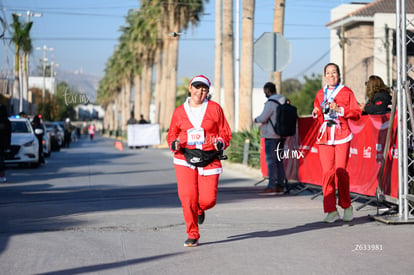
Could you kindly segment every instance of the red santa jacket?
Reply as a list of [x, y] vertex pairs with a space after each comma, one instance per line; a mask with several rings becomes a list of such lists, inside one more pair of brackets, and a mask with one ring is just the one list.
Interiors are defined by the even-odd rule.
[[[326, 87], [325, 87], [317, 92], [314, 103], [314, 107], [317, 111], [313, 115], [320, 123], [320, 128], [317, 143], [322, 144], [332, 145], [345, 143], [350, 141], [353, 136], [348, 124], [348, 119], [357, 120], [361, 117], [361, 111], [352, 90], [347, 87], [342, 85], [338, 85], [337, 90], [333, 93], [331, 97], [327, 99], [326, 91]], [[340, 107], [341, 111], [340, 113], [328, 114], [324, 114], [323, 108], [328, 101], [333, 101]]]
[[[176, 108], [173, 114], [169, 130], [167, 136], [167, 141], [170, 148], [171, 149], [171, 143], [179, 138], [180, 148], [197, 149], [195, 148], [207, 151], [215, 150], [214, 143], [218, 140], [222, 141], [225, 149], [228, 146], [232, 136], [231, 130], [225, 117], [222, 108], [216, 102], [206, 100], [202, 105], [201, 110], [202, 114], [200, 115], [201, 119], [197, 119], [192, 113], [187, 100], [185, 103]], [[200, 173], [205, 175], [222, 173], [221, 162], [217, 159], [202, 168], [198, 168]], [[188, 133], [191, 133], [191, 129], [198, 129], [201, 128], [204, 135], [201, 143], [195, 144], [187, 141], [192, 140]], [[195, 169], [195, 167], [187, 163], [181, 150], [175, 151], [172, 150], [174, 153], [174, 163], [177, 164], [187, 166]]]

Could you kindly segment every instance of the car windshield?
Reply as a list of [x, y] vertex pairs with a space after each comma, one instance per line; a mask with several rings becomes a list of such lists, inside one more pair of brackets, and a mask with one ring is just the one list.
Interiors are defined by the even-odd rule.
[[12, 133], [29, 133], [31, 132], [29, 128], [28, 127], [27, 123], [24, 121], [11, 121], [12, 131]]

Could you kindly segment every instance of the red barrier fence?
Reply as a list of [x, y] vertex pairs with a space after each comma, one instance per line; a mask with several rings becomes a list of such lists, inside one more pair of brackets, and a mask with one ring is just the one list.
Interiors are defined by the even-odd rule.
[[[350, 177], [350, 191], [354, 193], [370, 196], [375, 196], [377, 185], [378, 187], [378, 174], [381, 167], [381, 161], [385, 144], [390, 114], [382, 115], [370, 115], [362, 116], [360, 120], [350, 122], [350, 126], [354, 136], [351, 142], [350, 151], [350, 156], [347, 167]], [[296, 180], [302, 183], [307, 183], [321, 186], [322, 173], [320, 163], [318, 146], [315, 141], [319, 128], [318, 122], [310, 117], [306, 117], [298, 119], [298, 130], [296, 136], [287, 138], [283, 154], [286, 176], [289, 180]], [[384, 168], [382, 189], [384, 194], [398, 199], [398, 160], [397, 137], [397, 117], [395, 114], [391, 138], [390, 147], [388, 151]], [[265, 158], [264, 147], [264, 139], [262, 139], [261, 154], [261, 170], [264, 177], [268, 176]]]

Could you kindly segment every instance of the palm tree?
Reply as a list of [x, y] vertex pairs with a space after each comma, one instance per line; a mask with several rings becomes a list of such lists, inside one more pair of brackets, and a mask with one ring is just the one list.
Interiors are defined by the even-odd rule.
[[[137, 82], [142, 83], [143, 90], [141, 104], [135, 101], [144, 108], [148, 108], [151, 97], [151, 86], [152, 72], [154, 65], [157, 69], [157, 86], [156, 88], [157, 96], [160, 100], [156, 107], [159, 108], [158, 112], [164, 111], [164, 115], [159, 115], [161, 128], [165, 128], [169, 120], [175, 107], [176, 89], [177, 81], [178, 39], [166, 39], [168, 33], [177, 32], [187, 28], [189, 24], [196, 24], [199, 20], [199, 16], [203, 9], [202, 0], [184, 0], [179, 2], [171, 0], [166, 1], [156, 0], [152, 1], [148, 0], [144, 0], [141, 4], [141, 9], [138, 13], [135, 19], [132, 15], [129, 19], [127, 27], [123, 29], [125, 39], [123, 47], [130, 49], [125, 53], [132, 54], [128, 57], [135, 61], [130, 64], [125, 64], [125, 56], [118, 56], [121, 61], [113, 61], [115, 54], [111, 57], [111, 62], [106, 66], [111, 68], [105, 71], [105, 77], [107, 82], [115, 80], [107, 74], [113, 74], [125, 80], [127, 74], [134, 74], [133, 78]], [[118, 107], [121, 97], [114, 92], [112, 92], [114, 104]], [[122, 85], [114, 85], [118, 88], [125, 87], [127, 82], [123, 81]], [[106, 98], [105, 93], [101, 91], [101, 98]], [[138, 61], [143, 64], [141, 67], [137, 65]], [[138, 18], [143, 15], [142, 19]], [[105, 87], [103, 82], [102, 88]], [[141, 21], [145, 18], [145, 22]]]
[[215, 38], [216, 36], [215, 43], [215, 62], [214, 83], [214, 95], [215, 101], [221, 104], [221, 100], [222, 66], [222, 33], [223, 35], [222, 8], [223, 4], [222, 0], [216, 0], [215, 13], [216, 13], [215, 24], [215, 33], [216, 31]]
[[[21, 93], [20, 86], [21, 60], [20, 56], [22, 49], [26, 54], [32, 50], [32, 45], [30, 37], [30, 31], [32, 26], [32, 22], [25, 23], [23, 24], [21, 23], [17, 14], [12, 14], [13, 21], [11, 25], [13, 31], [12, 40], [15, 46], [15, 61], [14, 74], [13, 95], [13, 99], [16, 95], [20, 99], [19, 106], [19, 111], [23, 111], [23, 94]], [[26, 71], [23, 79], [27, 79], [27, 68], [28, 67], [24, 66]], [[13, 103], [13, 112], [16, 111]], [[28, 62], [25, 60], [25, 65]], [[27, 81], [26, 83], [26, 90], [27, 88]]]
[[234, 131], [234, 114], [235, 110], [234, 97], [234, 53], [233, 30], [233, 0], [225, 0], [223, 7], [223, 88], [224, 96], [223, 109], [230, 126]]
[[106, 65], [105, 72], [104, 76], [99, 83], [98, 91], [97, 96], [97, 102], [104, 106], [107, 106], [107, 109], [110, 108], [110, 112], [112, 115], [112, 117], [108, 117], [109, 121], [104, 121], [109, 123], [109, 130], [118, 130], [117, 115], [117, 109], [119, 109], [119, 106], [117, 106], [119, 92], [120, 94], [121, 86], [120, 77], [118, 77], [116, 60], [116, 56], [115, 54], [111, 56]]
[[23, 103], [21, 98], [20, 112], [21, 111], [28, 111], [26, 110], [28, 109], [23, 106], [27, 106], [28, 100], [28, 73], [29, 75], [28, 68], [28, 57], [31, 52], [32, 52], [33, 48], [32, 41], [30, 35], [30, 31], [32, 27], [33, 22], [29, 22], [24, 24], [23, 33], [22, 49], [23, 53], [23, 71], [22, 75], [23, 77], [22, 81], [23, 87], [22, 86], [23, 96], [21, 97], [25, 100]]
[[[274, 18], [273, 27], [273, 32], [275, 32], [283, 34], [284, 24], [284, 20], [285, 0], [275, 0]], [[281, 92], [281, 72], [273, 72], [273, 79], [275, 83], [277, 89], [277, 93], [280, 94]]]
[[239, 125], [237, 130], [250, 130], [252, 122], [252, 100], [253, 78], [253, 50], [254, 28], [254, 20], [255, 0], [243, 0], [243, 13], [242, 30], [243, 28], [242, 37], [242, 50], [240, 78], [240, 104], [239, 121]]
[[179, 35], [175, 35], [188, 28], [189, 24], [195, 25], [199, 21], [199, 17], [203, 10], [203, 0], [184, 0], [179, 2], [171, 0], [167, 1], [160, 1], [161, 9], [159, 21], [161, 22], [161, 26], [163, 37], [162, 54], [156, 57], [161, 57], [161, 83], [159, 88], [160, 94], [156, 94], [163, 99], [160, 103], [160, 122], [161, 128], [166, 128], [170, 121], [171, 116], [175, 108], [177, 77], [178, 49]]
[[160, 11], [159, 5], [154, 5], [154, 1], [150, 1], [146, 0], [141, 3], [141, 12], [135, 12], [131, 23], [132, 27], [131, 34], [131, 41], [133, 45], [133, 50], [136, 63], [136, 70], [134, 78], [139, 82], [134, 85], [140, 87], [138, 95], [141, 98], [137, 98], [138, 89], [136, 89], [136, 99], [140, 99], [134, 103], [140, 106], [134, 106], [141, 111], [135, 114], [143, 114], [145, 118], [150, 118], [150, 107], [152, 96], [152, 80], [154, 61], [158, 44], [158, 38], [159, 28], [158, 30], [159, 23], [157, 19], [159, 15]]
[[120, 44], [116, 53], [116, 60], [117, 60], [115, 64], [116, 68], [116, 73], [121, 80], [121, 91], [119, 95], [119, 99], [121, 112], [120, 122], [122, 124], [117, 126], [122, 130], [126, 130], [126, 122], [130, 116], [131, 108], [130, 104], [131, 92], [132, 73], [133, 69], [132, 68], [133, 62], [132, 53], [128, 47], [128, 37], [127, 33], [120, 37]]

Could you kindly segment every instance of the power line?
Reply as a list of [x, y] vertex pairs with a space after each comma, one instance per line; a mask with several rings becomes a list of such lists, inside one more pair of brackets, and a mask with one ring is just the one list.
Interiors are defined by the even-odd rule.
[[321, 56], [310, 65], [295, 76], [292, 78], [296, 78], [296, 79], [304, 75], [305, 73], [306, 72], [311, 69], [317, 64], [324, 58], [329, 54], [332, 48], [330, 49]]

